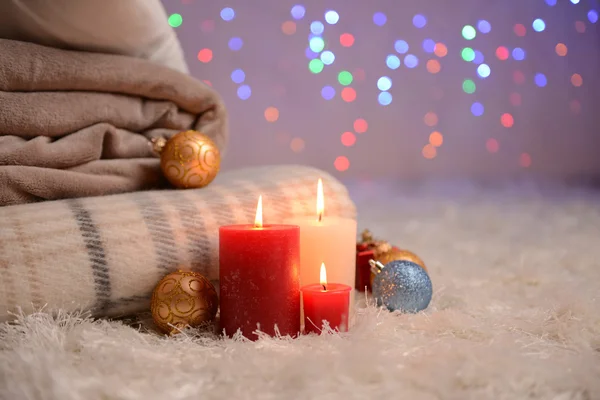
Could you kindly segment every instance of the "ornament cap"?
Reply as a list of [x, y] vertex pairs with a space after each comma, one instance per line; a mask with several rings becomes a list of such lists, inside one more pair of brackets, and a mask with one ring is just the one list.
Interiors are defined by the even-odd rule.
[[155, 152], [159, 155], [163, 150], [166, 145], [167, 141], [166, 139], [162, 137], [157, 137], [159, 138], [152, 138], [151, 141], [151, 146], [154, 152]]
[[385, 267], [381, 262], [371, 259], [368, 262], [371, 267], [371, 271], [375, 274], [377, 274], [381, 272]]

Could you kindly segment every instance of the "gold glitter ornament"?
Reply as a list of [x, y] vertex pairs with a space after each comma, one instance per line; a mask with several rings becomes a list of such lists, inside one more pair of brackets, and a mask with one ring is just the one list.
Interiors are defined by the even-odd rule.
[[422, 267], [426, 272], [427, 269], [423, 260], [414, 253], [407, 250], [391, 248], [389, 250], [381, 253], [376, 256], [376, 261], [378, 261], [384, 265], [392, 261], [403, 260], [410, 261]]
[[215, 318], [218, 307], [218, 296], [214, 286], [207, 278], [200, 274], [195, 272], [178, 270], [163, 277], [153, 291], [151, 303], [151, 311], [154, 322], [162, 332], [173, 335], [177, 333], [186, 326], [196, 327], [203, 323], [211, 321]]
[[218, 148], [214, 142], [207, 136], [197, 131], [190, 130], [178, 133], [169, 139], [160, 138], [156, 139], [152, 139], [153, 149], [160, 154], [160, 163], [163, 174], [173, 186], [184, 189], [191, 188], [201, 188], [206, 186], [215, 179], [220, 169], [220, 153]]

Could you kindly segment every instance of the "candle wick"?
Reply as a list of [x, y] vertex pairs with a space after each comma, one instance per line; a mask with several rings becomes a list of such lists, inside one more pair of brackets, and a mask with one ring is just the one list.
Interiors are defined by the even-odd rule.
[[318, 215], [318, 221], [321, 222], [322, 220], [322, 215], [321, 211]]
[[327, 291], [326, 285], [324, 284], [322, 284], [324, 292], [325, 291]]

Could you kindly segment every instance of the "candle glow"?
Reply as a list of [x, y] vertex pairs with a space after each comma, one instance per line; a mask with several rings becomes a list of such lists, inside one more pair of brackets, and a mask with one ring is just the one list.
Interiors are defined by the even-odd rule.
[[326, 268], [324, 263], [321, 264], [320, 273], [320, 283], [323, 287], [323, 290], [327, 291], [327, 279]]
[[317, 198], [317, 211], [318, 221], [321, 221], [323, 216], [324, 210], [324, 199], [323, 186], [322, 179], [320, 178], [318, 179]]
[[254, 226], [256, 228], [261, 228], [263, 227], [262, 208], [262, 195], [260, 195], [259, 198], [256, 211]]

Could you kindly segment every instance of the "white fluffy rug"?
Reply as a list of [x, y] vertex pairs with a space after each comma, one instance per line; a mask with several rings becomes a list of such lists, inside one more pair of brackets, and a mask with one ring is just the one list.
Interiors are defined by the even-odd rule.
[[92, 400], [127, 399], [506, 399], [600, 400], [600, 196], [582, 192], [550, 190], [543, 192], [522, 188], [488, 192], [464, 185], [435, 190], [369, 185], [353, 187], [360, 214], [360, 226], [420, 255], [428, 265], [435, 292], [430, 309], [417, 315], [399, 315], [369, 307], [358, 310], [349, 333], [305, 337], [295, 340], [265, 338], [257, 342], [225, 340], [206, 333], [190, 331], [169, 340], [123, 322], [97, 321], [64, 314], [54, 319], [42, 313], [21, 318], [17, 324], [0, 326], [0, 398], [13, 400], [28, 399]]

